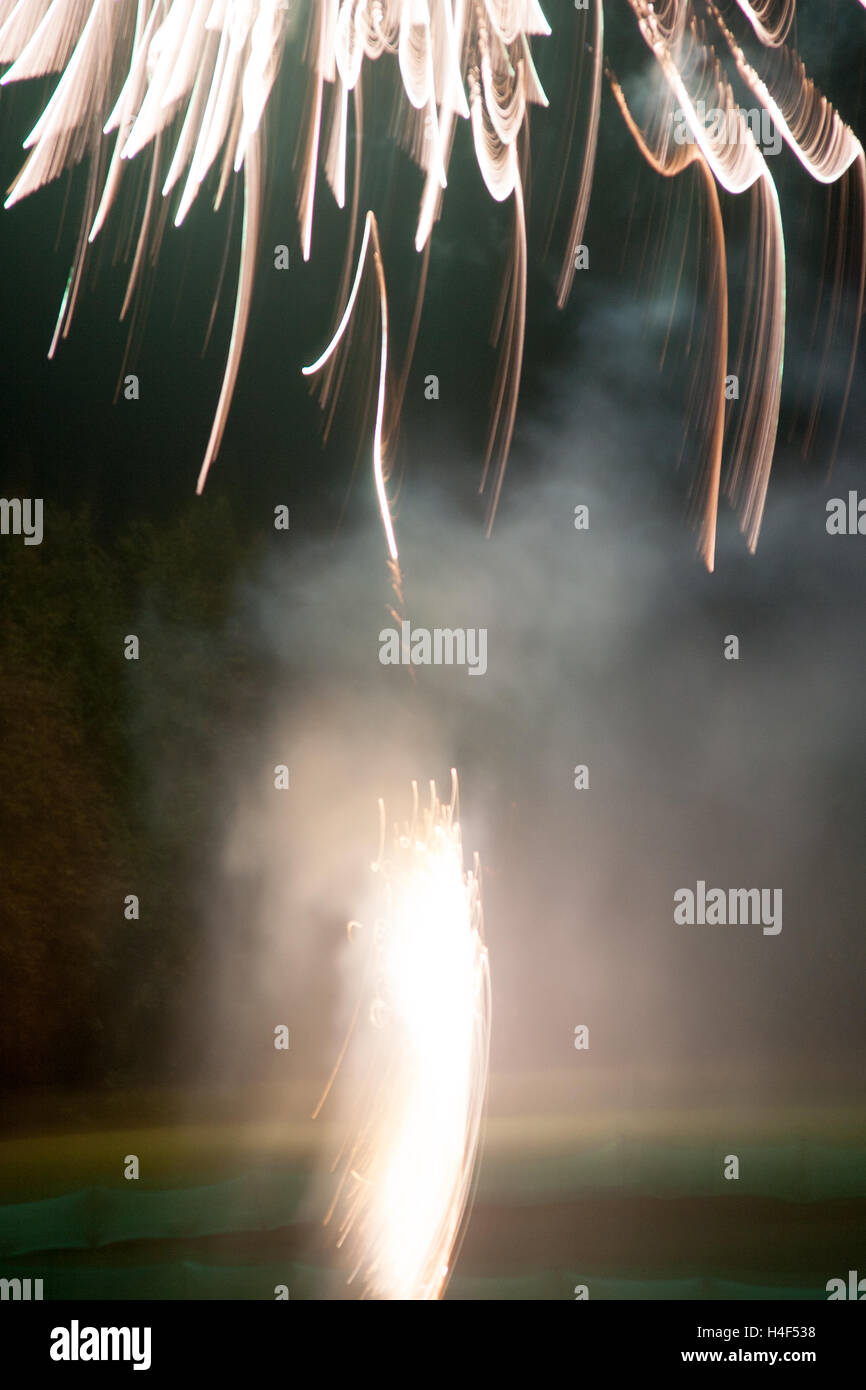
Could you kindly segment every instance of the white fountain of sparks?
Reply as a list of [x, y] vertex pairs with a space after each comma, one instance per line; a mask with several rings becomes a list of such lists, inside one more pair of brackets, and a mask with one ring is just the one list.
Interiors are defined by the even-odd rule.
[[338, 1243], [351, 1259], [350, 1282], [359, 1282], [363, 1296], [388, 1300], [430, 1300], [442, 1297], [467, 1212], [476, 1163], [487, 1085], [490, 1019], [488, 957], [482, 937], [482, 918], [477, 859], [472, 871], [464, 871], [460, 829], [456, 816], [457, 781], [452, 771], [452, 800], [443, 807], [431, 782], [429, 807], [419, 814], [416, 784], [414, 820], [384, 849], [384, 807], [380, 801], [383, 834], [379, 857], [373, 868], [382, 879], [386, 910], [374, 929], [364, 1002], [369, 1002], [369, 1025], [375, 1036], [372, 1063], [356, 1101], [353, 1126], [344, 1151], [342, 1177], [327, 1222], [338, 1213]]

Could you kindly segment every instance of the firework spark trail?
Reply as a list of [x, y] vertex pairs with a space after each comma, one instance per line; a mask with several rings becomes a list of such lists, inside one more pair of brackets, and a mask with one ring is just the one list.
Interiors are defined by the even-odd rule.
[[[741, 527], [753, 552], [760, 534], [776, 439], [781, 398], [785, 328], [785, 252], [781, 211], [774, 180], [713, 50], [705, 43], [689, 4], [681, 0], [663, 0], [654, 6], [645, 0], [629, 0], [644, 38], [660, 68], [676, 112], [686, 121], [697, 151], [720, 186], [734, 195], [749, 191], [753, 197], [752, 234], [743, 328], [736, 363], [737, 376], [745, 372], [747, 390], [733, 430], [727, 492], [740, 511]], [[796, 7], [787, 0], [779, 7], [769, 0], [757, 7], [737, 0], [759, 40], [779, 57], [782, 78], [766, 83], [748, 62], [712, 0], [707, 0], [707, 9], [728, 46], [738, 72], [762, 104], [807, 172], [822, 183], [836, 182], [855, 165], [861, 193], [856, 324], [842, 409], [849, 396], [866, 286], [866, 165], [859, 141], [807, 78], [801, 60], [781, 47]], [[671, 147], [671, 120], [657, 120], [655, 142], [645, 137], [629, 114], [621, 88], [614, 83], [617, 100], [642, 151], [656, 171], [671, 176], [694, 161], [677, 158]], [[720, 470], [717, 419], [709, 441], [710, 456], [699, 545], [709, 569], [713, 564]], [[840, 231], [840, 252], [825, 345], [825, 362], [839, 310], [844, 246]], [[699, 111], [708, 107], [723, 114], [722, 122], [702, 120]], [[715, 390], [724, 399], [724, 378], [714, 368]], [[719, 229], [715, 212], [710, 224]]]
[[[678, 110], [682, 112], [698, 150], [719, 184], [732, 195], [755, 189], [757, 198], [753, 211], [759, 230], [753, 245], [752, 266], [743, 341], [751, 344], [746, 365], [747, 388], [740, 417], [738, 438], [749, 442], [747, 478], [743, 478], [744, 448], [735, 449], [731, 487], [732, 496], [745, 491], [741, 522], [751, 549], [757, 544], [774, 450], [781, 396], [785, 318], [784, 238], [777, 192], [765, 161], [738, 107], [714, 54], [699, 40], [684, 6], [672, 0], [656, 9], [644, 0], [630, 0], [644, 38], [658, 62]], [[712, 568], [719, 474], [718, 459], [711, 466], [713, 482], [708, 491], [702, 536], [703, 555], [708, 566]], [[704, 123], [698, 113], [701, 102], [730, 116], [735, 138], [728, 139], [728, 121], [720, 129]], [[661, 126], [660, 147], [668, 145], [671, 137]]]
[[419, 812], [417, 784], [413, 784], [413, 820], [386, 845], [384, 804], [380, 802], [380, 851], [374, 866], [385, 907], [370, 942], [366, 981], [356, 1013], [319, 1111], [359, 1025], [366, 1022], [375, 1041], [367, 1079], [356, 1099], [350, 1131], [343, 1149], [341, 1180], [325, 1222], [337, 1226], [337, 1243], [349, 1262], [349, 1282], [360, 1287], [362, 1297], [389, 1300], [434, 1300], [443, 1297], [469, 1207], [487, 1087], [490, 1007], [487, 951], [484, 945], [478, 868], [465, 872], [457, 810], [457, 778], [453, 769], [451, 804], [442, 805], [431, 782], [428, 808]]
[[739, 7], [750, 23], [760, 41], [767, 46], [777, 46], [784, 42], [794, 20], [796, 12], [796, 0], [763, 0], [759, 5], [753, 5], [746, 0], [737, 0]]
[[600, 119], [603, 62], [604, 17], [603, 6], [600, 2], [595, 8], [592, 46], [593, 62], [590, 106], [587, 124], [584, 158], [575, 202], [575, 206], [562, 268], [557, 286], [557, 304], [560, 309], [564, 307], [571, 292], [576, 266], [576, 254], [581, 243], [588, 214], [594, 176], [599, 124]]
[[[861, 324], [866, 300], [866, 154], [854, 134], [809, 79], [802, 62], [796, 54], [784, 49], [776, 60], [776, 71], [765, 80], [749, 62], [712, 0], [708, 0], [708, 5], [728, 46], [740, 75], [769, 114], [785, 141], [813, 179], [824, 184], [836, 183], [848, 177], [853, 178], [859, 199], [860, 215], [856, 220], [859, 245], [856, 252], [858, 281], [856, 311], [856, 323]], [[840, 277], [845, 258], [845, 224], [840, 227], [836, 259], [837, 275], [825, 336], [825, 362], [838, 319], [841, 297]], [[835, 454], [850, 393], [857, 351], [856, 333], [851, 346], [848, 368], [833, 450]], [[810, 433], [814, 426], [820, 392], [816, 391]]]
[[302, 369], [305, 376], [314, 374], [326, 365], [342, 340], [350, 321], [365, 267], [368, 248], [372, 243], [380, 306], [381, 338], [379, 381], [373, 451], [375, 486], [384, 530], [391, 560], [397, 562], [398, 554], [387, 495], [383, 446], [383, 427], [388, 360], [388, 315], [386, 287], [376, 219], [372, 212], [368, 211], [355, 280], [344, 313], [330, 344], [315, 362]]
[[236, 379], [249, 316], [261, 209], [261, 189], [259, 144], [257, 134], [253, 134], [247, 143], [244, 164], [244, 209], [238, 287], [227, 364], [210, 438], [198, 478], [196, 490], [199, 494], [203, 491], [210, 466], [219, 448], [226, 422]]
[[[260, 124], [287, 53], [299, 51], [299, 6], [288, 0], [19, 0], [0, 0], [0, 62], [9, 63], [2, 85], [59, 72], [59, 79], [25, 144], [29, 155], [5, 202], [10, 207], [79, 161], [90, 160], [84, 218], [49, 354], [69, 332], [89, 247], [103, 228], [121, 188], [125, 166], [146, 150], [152, 162], [122, 315], [130, 304], [149, 239], [159, 240], [164, 220], [153, 218], [157, 190], [176, 198], [173, 219], [180, 226], [213, 169], [218, 207], [232, 174], [244, 172], [244, 225], [232, 332], [215, 417], [197, 484], [201, 490], [225, 429], [249, 320], [262, 200]], [[350, 119], [354, 121], [354, 176], [341, 299], [347, 290], [360, 209], [364, 61], [392, 60], [402, 90], [404, 122], [402, 144], [423, 173], [414, 246], [427, 258], [433, 225], [440, 214], [459, 119], [469, 123], [478, 167], [491, 198], [513, 203], [513, 237], [496, 334], [500, 352], [482, 481], [489, 489], [488, 526], [493, 524], [514, 429], [522, 363], [527, 291], [527, 239], [524, 187], [530, 107], [548, 105], [530, 52], [530, 39], [551, 33], [537, 0], [311, 0], [305, 58], [311, 70], [300, 163], [298, 213], [303, 257], [310, 258], [320, 164], [339, 207], [345, 207]], [[850, 254], [840, 228], [824, 347], [825, 368], [851, 263], [858, 275], [857, 330], [866, 286], [866, 162], [859, 141], [809, 80], [799, 59], [784, 47], [796, 16], [796, 0], [741, 0], [726, 19], [713, 0], [627, 0], [640, 31], [659, 66], [671, 102], [683, 113], [704, 164], [720, 187], [753, 198], [754, 220], [743, 334], [735, 360], [749, 382], [732, 434], [726, 486], [752, 550], [760, 532], [778, 421], [784, 336], [784, 244], [778, 198], [765, 160], [744, 124], [712, 44], [714, 28], [734, 66], [810, 176], [823, 184], [853, 179], [853, 196], [843, 185], [842, 208], [859, 223], [859, 248]], [[596, 0], [589, 25], [590, 97], [574, 211], [556, 297], [562, 307], [573, 287], [575, 250], [586, 223], [595, 170], [603, 65], [603, 2]], [[699, 548], [711, 566], [719, 485], [718, 411], [698, 411], [705, 419], [709, 464], [698, 487], [702, 502]], [[373, 452], [374, 479], [392, 563], [397, 546], [384, 494], [382, 439], [385, 376], [380, 370]], [[731, 26], [736, 17], [776, 64], [763, 76], [746, 58]], [[660, 142], [628, 120], [639, 146], [656, 169], [668, 176], [678, 171]], [[401, 401], [417, 335], [427, 264], [425, 260], [395, 404]], [[709, 96], [728, 118], [733, 137], [714, 131], [698, 118], [698, 104]], [[344, 370], [330, 364], [320, 391], [331, 412]], [[855, 337], [836, 435], [837, 444], [854, 368]], [[718, 391], [719, 357], [709, 351], [711, 390]], [[823, 387], [817, 388], [806, 443], [811, 440]], [[384, 283], [377, 237], [373, 256], [383, 297]], [[727, 338], [727, 320], [712, 330], [716, 346]], [[387, 336], [387, 308], [382, 299], [383, 362]], [[719, 224], [708, 192], [713, 239]], [[578, 93], [565, 120], [571, 130]], [[114, 139], [110, 155], [102, 155], [106, 137]], [[625, 115], [625, 96], [614, 90]]]
[[651, 146], [631, 114], [621, 87], [609, 68], [608, 75], [614, 97], [619, 105], [626, 123], [641, 152], [654, 170], [664, 177], [676, 177], [691, 164], [696, 165], [703, 177], [703, 186], [709, 209], [709, 282], [715, 301], [711, 322], [715, 327], [715, 339], [711, 349], [711, 368], [708, 375], [715, 388], [708, 394], [706, 409], [709, 415], [707, 434], [709, 444], [707, 462], [700, 475], [696, 491], [699, 500], [697, 507], [701, 520], [699, 548], [708, 570], [713, 571], [715, 560], [715, 544], [724, 437], [725, 411], [724, 385], [727, 366], [728, 337], [727, 270], [723, 224], [718, 194], [711, 169], [698, 144], [679, 146], [661, 142], [658, 149]]

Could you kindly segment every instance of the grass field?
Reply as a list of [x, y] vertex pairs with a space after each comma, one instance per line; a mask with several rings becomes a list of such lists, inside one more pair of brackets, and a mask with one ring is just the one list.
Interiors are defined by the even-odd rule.
[[[861, 1105], [609, 1105], [563, 1085], [558, 1095], [525, 1079], [494, 1082], [476, 1201], [449, 1292], [451, 1298], [573, 1298], [576, 1284], [588, 1285], [590, 1298], [824, 1298], [826, 1281], [863, 1264], [866, 1245], [866, 1116]], [[273, 1298], [276, 1284], [288, 1285], [292, 1298], [350, 1297], [320, 1224], [328, 1193], [327, 1166], [339, 1147], [339, 1129], [309, 1118], [318, 1094], [315, 1082], [279, 1088], [246, 1088], [239, 1093], [155, 1090], [112, 1094], [19, 1096], [4, 1107], [5, 1136], [0, 1142], [0, 1277], [43, 1277], [46, 1298]], [[725, 1156], [738, 1155], [741, 1175], [735, 1182], [723, 1177]], [[123, 1177], [128, 1155], [139, 1159], [139, 1179]]]

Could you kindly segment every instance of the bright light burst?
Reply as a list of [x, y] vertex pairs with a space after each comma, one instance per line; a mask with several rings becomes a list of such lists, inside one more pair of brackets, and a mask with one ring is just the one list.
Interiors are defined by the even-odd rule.
[[[326, 1221], [338, 1227], [337, 1242], [350, 1261], [350, 1282], [358, 1284], [363, 1297], [387, 1300], [435, 1300], [443, 1295], [467, 1211], [479, 1142], [487, 1083], [490, 1009], [488, 959], [482, 936], [482, 916], [477, 857], [473, 871], [464, 871], [457, 803], [457, 775], [452, 771], [452, 800], [443, 807], [431, 782], [428, 807], [419, 811], [417, 784], [413, 784], [413, 820], [386, 845], [384, 804], [380, 802], [381, 846], [374, 870], [380, 882], [384, 913], [374, 926], [364, 990], [346, 1046], [366, 1023], [374, 1041], [368, 1073], [355, 1101], [338, 1190]], [[364, 935], [353, 922], [349, 935]]]
[[[496, 328], [500, 354], [482, 482], [492, 525], [514, 429], [523, 354], [527, 284], [526, 190], [530, 107], [548, 104], [532, 60], [530, 41], [551, 31], [536, 0], [228, 0], [0, 0], [0, 62], [10, 63], [2, 84], [59, 72], [58, 84], [25, 143], [30, 155], [8, 194], [9, 207], [82, 159], [89, 161], [84, 211], [78, 243], [50, 350], [68, 333], [89, 246], [105, 224], [131, 159], [150, 160], [123, 314], [163, 231], [158, 195], [173, 199], [175, 224], [181, 224], [211, 172], [218, 206], [234, 173], [244, 170], [244, 222], [234, 320], [222, 387], [198, 482], [200, 492], [223, 437], [249, 318], [264, 186], [261, 123], [275, 84], [291, 60], [305, 59], [309, 73], [297, 164], [299, 233], [304, 259], [311, 257], [317, 186], [322, 171], [340, 208], [349, 207], [344, 270], [337, 298], [345, 303], [360, 228], [364, 67], [384, 56], [396, 61], [402, 101], [402, 145], [423, 172], [414, 243], [423, 260], [406, 358], [393, 394], [399, 407], [418, 331], [432, 230], [439, 215], [458, 125], [467, 121], [480, 174], [490, 196], [513, 207], [513, 241]], [[649, 110], [636, 119], [605, 55], [603, 0], [592, 5], [559, 21], [561, 38], [574, 42], [580, 75], [555, 118], [581, 150], [573, 213], [557, 296], [562, 306], [570, 293], [593, 186], [604, 73], [637, 144], [654, 169], [667, 178], [694, 171], [707, 274], [709, 314], [692, 417], [703, 465], [693, 495], [701, 555], [712, 569], [719, 498], [724, 491], [737, 509], [750, 550], [758, 544], [778, 426], [785, 341], [785, 254], [782, 216], [772, 172], [733, 95], [731, 76], [750, 90], [811, 179], [840, 185], [841, 212], [829, 281], [821, 368], [805, 442], [810, 440], [847, 284], [854, 286], [854, 333], [837, 437], [850, 389], [866, 284], [866, 163], [860, 141], [810, 81], [797, 55], [787, 47], [797, 0], [654, 0], [626, 0], [655, 65], [657, 88]], [[381, 349], [373, 459], [376, 488], [391, 562], [398, 550], [388, 503], [384, 401], [389, 379], [385, 275], [374, 215], [367, 211], [355, 286], [331, 345], [311, 371], [323, 366], [322, 404], [333, 398], [342, 376], [331, 357], [348, 323], [371, 242], [380, 300]], [[729, 357], [727, 254], [721, 190], [752, 199], [741, 340]], [[732, 364], [741, 381], [739, 409], [726, 410], [725, 377]], [[686, 146], [674, 142], [675, 116], [686, 120], [693, 139]], [[717, 129], [701, 113], [707, 109], [725, 114]]]

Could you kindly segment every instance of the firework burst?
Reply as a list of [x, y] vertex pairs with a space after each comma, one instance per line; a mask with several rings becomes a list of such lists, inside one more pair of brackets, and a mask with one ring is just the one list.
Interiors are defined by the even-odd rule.
[[[392, 62], [400, 86], [403, 146], [422, 172], [414, 245], [424, 258], [407, 355], [394, 396], [399, 406], [417, 335], [432, 230], [441, 210], [458, 126], [468, 125], [480, 174], [490, 198], [513, 206], [513, 239], [496, 331], [500, 352], [482, 480], [492, 526], [513, 435], [523, 355], [527, 285], [526, 198], [530, 108], [549, 104], [532, 60], [531, 41], [551, 33], [537, 0], [314, 0], [302, 7], [298, 0], [0, 0], [0, 62], [9, 63], [2, 85], [59, 72], [57, 85], [24, 145], [30, 153], [6, 200], [10, 207], [82, 159], [89, 163], [83, 219], [50, 351], [68, 334], [89, 247], [104, 226], [131, 160], [149, 160], [123, 314], [140, 278], [148, 243], [158, 241], [164, 221], [156, 212], [160, 196], [172, 199], [174, 222], [180, 226], [211, 173], [218, 207], [234, 174], [244, 175], [244, 221], [234, 318], [223, 381], [197, 485], [200, 492], [223, 437], [249, 319], [266, 171], [260, 146], [262, 121], [276, 82], [296, 80], [302, 55], [309, 70], [297, 169], [299, 234], [304, 259], [312, 254], [315, 205], [322, 173], [340, 207], [349, 207], [341, 302], [348, 306], [332, 343], [321, 359], [323, 405], [340, 384], [331, 356], [354, 306], [359, 279], [372, 258], [380, 297], [381, 356], [373, 449], [375, 483], [391, 562], [398, 552], [387, 497], [388, 462], [382, 426], [388, 371], [384, 265], [372, 211], [361, 221], [360, 189], [364, 122], [364, 67], [383, 59]], [[859, 140], [809, 79], [797, 55], [788, 46], [797, 0], [738, 0], [722, 9], [712, 0], [626, 0], [655, 63], [656, 103], [638, 121], [605, 53], [603, 0], [589, 7], [558, 22], [589, 75], [583, 122], [574, 119], [582, 96], [578, 81], [555, 117], [581, 152], [573, 212], [557, 294], [561, 307], [569, 296], [593, 187], [604, 74], [640, 149], [657, 173], [670, 178], [695, 169], [700, 184], [711, 312], [694, 421], [704, 464], [693, 491], [699, 548], [708, 567], [713, 565], [719, 497], [724, 491], [737, 509], [750, 549], [756, 548], [762, 522], [779, 418], [785, 335], [785, 257], [782, 218], [774, 178], [734, 99], [731, 76], [746, 84], [811, 179], [841, 184], [845, 226], [839, 226], [821, 370], [838, 329], [844, 293], [853, 281], [855, 329], [839, 428], [850, 388], [866, 283], [866, 164]], [[732, 354], [742, 393], [739, 410], [725, 411], [725, 376], [729, 367], [727, 255], [720, 190], [753, 200], [742, 338]], [[674, 117], [684, 119], [692, 138], [687, 148], [673, 142]], [[725, 117], [716, 130], [700, 114], [708, 106]], [[348, 297], [352, 263], [358, 260], [356, 283]]]

